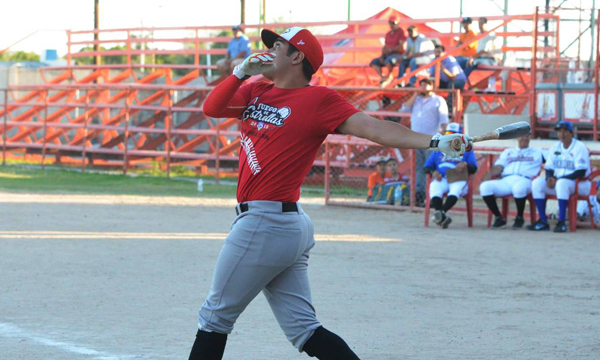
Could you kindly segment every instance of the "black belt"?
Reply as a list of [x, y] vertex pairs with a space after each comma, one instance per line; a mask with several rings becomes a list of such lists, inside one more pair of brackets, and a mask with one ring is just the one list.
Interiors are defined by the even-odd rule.
[[[282, 207], [282, 212], [298, 212], [298, 207], [296, 203], [294, 202], [283, 202], [281, 203]], [[242, 213], [247, 212], [249, 209], [248, 203], [242, 203], [235, 207], [236, 211], [236, 214], [239, 215]]]
[[505, 176], [501, 177], [504, 178], [505, 178], [505, 177], [517, 175], [518, 176], [524, 177], [531, 180], [533, 178], [531, 177], [519, 174], [510, 174]]

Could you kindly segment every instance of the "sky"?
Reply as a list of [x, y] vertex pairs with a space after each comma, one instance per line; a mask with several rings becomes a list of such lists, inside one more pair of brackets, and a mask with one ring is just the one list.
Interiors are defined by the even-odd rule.
[[[22, 50], [40, 53], [45, 49], [57, 49], [60, 57], [66, 53], [66, 30], [88, 30], [93, 28], [94, 0], [0, 0], [0, 50], [12, 46], [10, 50]], [[460, 13], [460, 3], [463, 3], [463, 15], [476, 17], [502, 14], [501, 8], [506, 0], [397, 0], [393, 1], [385, 0], [266, 0], [267, 22], [284, 21], [305, 22], [347, 20], [349, 2], [352, 21], [365, 19], [388, 7], [392, 7], [414, 18], [427, 18], [458, 17]], [[240, 0], [100, 0], [100, 28], [105, 29], [116, 28], [184, 26], [217, 25], [230, 25], [240, 23]], [[535, 5], [544, 5], [546, 0], [508, 0], [509, 14], [532, 14]], [[263, 0], [246, 0], [246, 24], [259, 24], [259, 7]], [[560, 28], [566, 40], [575, 38], [577, 33], [576, 23], [566, 24]], [[591, 8], [593, 0], [566, 0], [566, 6]], [[586, 35], [584, 47], [589, 55], [590, 42]], [[12, 45], [35, 31], [39, 31], [16, 45]], [[556, 4], [563, 0], [550, 0]]]

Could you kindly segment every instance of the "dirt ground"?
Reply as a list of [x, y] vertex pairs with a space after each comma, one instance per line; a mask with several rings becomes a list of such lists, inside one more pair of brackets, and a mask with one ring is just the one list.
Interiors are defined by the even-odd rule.
[[[326, 207], [315, 200], [304, 207], [315, 223], [318, 243], [311, 253], [310, 270], [313, 297], [318, 316], [323, 325], [342, 336], [362, 359], [600, 359], [600, 232], [582, 228], [572, 235], [485, 229], [487, 218], [475, 215], [475, 227], [469, 230], [463, 213], [456, 213], [450, 229], [424, 228], [422, 214]], [[234, 214], [232, 200], [63, 195], [0, 194], [0, 360], [127, 359], [187, 359], [196, 332], [197, 312], [210, 286], [213, 266]], [[243, 313], [228, 341], [225, 359], [309, 359], [290, 345], [281, 332], [262, 294]]]

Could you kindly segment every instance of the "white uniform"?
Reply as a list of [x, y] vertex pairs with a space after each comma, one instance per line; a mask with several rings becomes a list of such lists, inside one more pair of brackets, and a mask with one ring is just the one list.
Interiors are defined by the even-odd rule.
[[[565, 149], [561, 141], [554, 145], [547, 153], [546, 170], [553, 170], [557, 181], [554, 189], [548, 189], [545, 177], [537, 177], [532, 184], [532, 192], [534, 199], [543, 199], [548, 195], [554, 195], [560, 200], [568, 200], [569, 196], [575, 192], [575, 180], [560, 178], [570, 174], [578, 170], [586, 170], [586, 176], [590, 174], [590, 165], [589, 152], [583, 143], [574, 138], [568, 149]], [[591, 185], [590, 181], [580, 181], [578, 190], [580, 195], [588, 195], [590, 191]]]
[[[592, 210], [592, 215], [596, 224], [596, 225], [600, 225], [600, 203], [598, 202], [598, 198], [594, 195], [590, 195], [589, 198]], [[586, 201], [579, 201], [577, 207], [577, 213], [580, 217], [584, 217], [589, 218], [590, 216], [589, 209]]]
[[533, 178], [539, 174], [544, 156], [543, 149], [529, 147], [522, 149], [518, 148], [510, 148], [503, 151], [497, 160], [494, 165], [503, 167], [500, 179], [496, 179], [483, 182], [480, 185], [480, 192], [481, 196], [488, 196], [493, 195], [497, 197], [507, 196], [512, 194], [514, 198], [518, 199], [526, 197], [531, 191], [531, 183]]

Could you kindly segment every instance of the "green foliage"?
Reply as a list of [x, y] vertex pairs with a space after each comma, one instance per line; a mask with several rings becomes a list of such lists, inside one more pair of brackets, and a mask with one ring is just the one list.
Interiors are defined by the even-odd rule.
[[0, 61], [9, 62], [17, 62], [28, 61], [35, 62], [40, 61], [40, 57], [37, 53], [21, 51], [11, 52], [7, 52], [0, 54]]
[[50, 193], [118, 194], [156, 196], [214, 197], [227, 198], [234, 198], [236, 193], [236, 186], [205, 183], [203, 193], [198, 192], [196, 181], [170, 179], [165, 177], [141, 176], [127, 176], [120, 174], [96, 173], [51, 169], [43, 170], [6, 165], [8, 166], [0, 166], [0, 191], [17, 192]]

